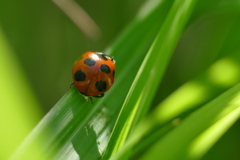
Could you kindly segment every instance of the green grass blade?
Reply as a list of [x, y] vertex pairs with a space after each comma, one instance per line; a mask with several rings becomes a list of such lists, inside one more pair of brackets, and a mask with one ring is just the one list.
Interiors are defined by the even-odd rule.
[[[189, 159], [201, 159], [206, 153], [219, 139], [240, 117], [240, 107], [237, 108], [232, 110], [225, 115], [215, 123], [208, 128], [202, 133], [195, 138], [190, 145], [191, 145], [188, 154]], [[224, 109], [223, 113], [225, 111]]]
[[142, 64], [130, 90], [124, 104], [117, 122], [115, 126], [112, 134], [110, 140], [104, 159], [108, 159], [112, 156], [121, 148], [125, 141], [127, 137], [132, 125], [134, 121], [138, 121], [145, 113], [147, 111], [157, 87], [161, 80], [163, 74], [176, 44], [180, 36], [183, 29], [184, 28], [194, 6], [195, 2], [190, 0], [188, 1], [176, 1], [171, 9], [169, 14], [162, 28], [158, 34], [152, 46], [144, 60], [143, 64]]
[[[148, 159], [148, 160], [155, 159], [157, 155], [161, 155], [162, 160], [163, 159], [175, 160], [180, 159], [200, 159], [204, 154], [216, 141], [240, 116], [240, 91], [240, 85], [238, 85], [233, 88], [229, 90], [198, 110], [194, 112], [181, 123], [178, 127], [171, 131], [165, 136], [158, 140], [145, 154], [141, 159], [143, 160]], [[181, 135], [181, 138], [178, 137]]]

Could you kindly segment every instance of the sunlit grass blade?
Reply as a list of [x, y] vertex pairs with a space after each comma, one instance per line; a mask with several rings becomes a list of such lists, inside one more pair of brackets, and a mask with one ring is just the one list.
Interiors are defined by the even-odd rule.
[[[223, 92], [239, 82], [240, 78], [239, 73], [240, 75], [240, 66], [237, 62], [240, 60], [239, 53], [235, 53], [237, 54], [225, 57], [218, 60], [213, 64], [206, 71], [201, 74], [196, 78], [188, 82], [183, 85], [165, 100], [163, 101], [151, 115], [159, 124], [163, 124], [168, 121], [188, 111], [188, 110], [196, 108], [196, 107], [205, 103], [214, 98]], [[222, 77], [222, 73], [226, 73], [226, 75]]]
[[230, 127], [240, 118], [240, 107], [237, 108], [229, 112], [220, 119], [215, 123], [208, 128], [202, 133], [193, 140], [190, 147], [188, 154], [189, 159], [201, 159], [216, 142], [220, 139], [223, 134], [227, 132]]
[[142, 118], [142, 117], [148, 109], [149, 106], [162, 77], [175, 46], [188, 19], [194, 6], [195, 2], [190, 0], [188, 1], [175, 1], [164, 23], [162, 27], [144, 60], [144, 61], [132, 85], [119, 116], [110, 139], [110, 141], [106, 152], [103, 158], [108, 159], [112, 156], [121, 148], [125, 141], [130, 131], [132, 124]]
[[[230, 126], [239, 118], [240, 114], [240, 91], [240, 85], [237, 85], [212, 101], [198, 110], [194, 112], [185, 119], [180, 125], [160, 139], [149, 149], [141, 159], [142, 160], [149, 159], [147, 160], [155, 159], [157, 155], [161, 155], [162, 158], [171, 160], [182, 159], [200, 159], [203, 155]], [[207, 140], [209, 143], [202, 143]], [[178, 136], [181, 135], [181, 138]], [[211, 139], [208, 138], [211, 137]]]

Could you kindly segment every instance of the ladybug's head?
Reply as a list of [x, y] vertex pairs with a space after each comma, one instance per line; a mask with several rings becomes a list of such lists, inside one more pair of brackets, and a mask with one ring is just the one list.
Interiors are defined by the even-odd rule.
[[109, 59], [115, 64], [116, 61], [111, 57], [101, 52], [97, 52], [97, 55], [103, 59], [104, 60], [108, 60]]

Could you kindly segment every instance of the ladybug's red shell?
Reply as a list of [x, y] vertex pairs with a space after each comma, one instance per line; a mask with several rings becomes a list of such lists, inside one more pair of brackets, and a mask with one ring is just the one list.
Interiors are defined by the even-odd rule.
[[90, 96], [95, 96], [103, 94], [105, 92], [110, 89], [114, 82], [115, 68], [115, 61], [110, 57], [103, 53], [99, 52], [85, 52], [79, 60], [77, 60], [73, 66], [72, 71], [72, 76], [74, 83], [78, 89], [83, 95]]

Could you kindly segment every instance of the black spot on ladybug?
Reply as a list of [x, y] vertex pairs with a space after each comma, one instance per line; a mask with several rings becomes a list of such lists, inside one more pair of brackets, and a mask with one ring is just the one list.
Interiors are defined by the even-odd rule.
[[84, 81], [86, 78], [86, 74], [84, 73], [80, 70], [78, 70], [74, 75], [74, 79], [77, 81]]
[[95, 84], [96, 87], [99, 92], [103, 92], [105, 89], [106, 91], [107, 83], [104, 81], [97, 81]]
[[85, 58], [84, 63], [89, 66], [94, 66], [96, 62], [96, 61], [90, 58], [86, 59]]
[[99, 52], [98, 51], [97, 56], [103, 60], [107, 61], [108, 60], [107, 56], [108, 57], [106, 54]]
[[100, 70], [105, 73], [108, 74], [112, 71], [110, 69], [107, 65], [103, 64], [100, 66]]
[[113, 78], [115, 75], [115, 69], [113, 72]]

